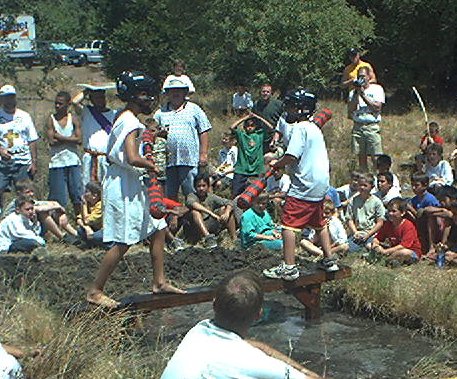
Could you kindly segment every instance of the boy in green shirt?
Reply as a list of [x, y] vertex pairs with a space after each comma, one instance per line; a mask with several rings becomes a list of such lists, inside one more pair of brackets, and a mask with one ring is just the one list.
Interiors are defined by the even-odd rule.
[[[257, 177], [265, 173], [265, 167], [263, 153], [263, 144], [268, 132], [266, 128], [257, 126], [256, 118], [266, 125], [268, 129], [275, 129], [265, 118], [255, 114], [251, 113], [236, 121], [230, 128], [236, 139], [238, 147], [238, 157], [235, 165], [234, 176], [232, 183], [232, 197], [234, 198], [242, 193], [247, 187], [249, 178]], [[239, 124], [244, 124], [240, 129]]]

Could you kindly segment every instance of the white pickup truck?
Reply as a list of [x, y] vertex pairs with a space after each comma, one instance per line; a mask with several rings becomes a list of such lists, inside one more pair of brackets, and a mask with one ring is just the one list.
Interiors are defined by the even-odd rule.
[[95, 40], [86, 42], [75, 45], [75, 50], [86, 55], [88, 63], [97, 63], [102, 61], [103, 57], [103, 52], [107, 50], [107, 42], [102, 40]]

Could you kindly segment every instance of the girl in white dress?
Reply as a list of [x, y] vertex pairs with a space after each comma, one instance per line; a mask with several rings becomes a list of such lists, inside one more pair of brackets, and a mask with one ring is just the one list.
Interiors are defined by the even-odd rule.
[[118, 97], [127, 103], [123, 111], [118, 114], [109, 137], [107, 157], [110, 163], [103, 185], [103, 197], [104, 211], [103, 218], [104, 232], [103, 241], [116, 243], [113, 247], [107, 252], [101, 264], [96, 277], [89, 289], [86, 299], [91, 303], [112, 308], [117, 307], [120, 303], [104, 295], [103, 290], [106, 282], [123, 256], [131, 246], [149, 237], [153, 272], [153, 280], [152, 293], [166, 292], [179, 293], [185, 293], [166, 281], [164, 270], [164, 248], [166, 223], [164, 219], [154, 219], [150, 216], [146, 188], [143, 183], [142, 177], [146, 169], [155, 170], [155, 166], [153, 162], [146, 159], [139, 154], [139, 138], [145, 127], [136, 117], [140, 114], [152, 114], [154, 84], [156, 82], [150, 77], [139, 72], [124, 72], [117, 80]]

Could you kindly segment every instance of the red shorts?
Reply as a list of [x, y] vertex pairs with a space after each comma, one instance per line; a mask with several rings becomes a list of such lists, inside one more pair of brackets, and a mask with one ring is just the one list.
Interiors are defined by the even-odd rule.
[[317, 202], [312, 202], [295, 198], [294, 197], [286, 196], [285, 203], [283, 210], [281, 221], [284, 228], [296, 231], [300, 231], [307, 227], [310, 227], [316, 229], [321, 229], [325, 227], [326, 223], [323, 213], [323, 208], [324, 200]]

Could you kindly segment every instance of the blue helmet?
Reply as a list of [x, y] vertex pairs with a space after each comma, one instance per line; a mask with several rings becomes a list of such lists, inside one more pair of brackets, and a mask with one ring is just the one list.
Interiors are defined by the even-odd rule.
[[297, 114], [309, 117], [315, 112], [317, 103], [317, 96], [310, 91], [302, 88], [298, 88], [288, 91], [284, 97], [283, 103], [286, 107], [291, 106], [297, 109]]
[[128, 101], [136, 96], [139, 92], [145, 92], [151, 97], [155, 96], [158, 92], [157, 81], [150, 76], [142, 72], [138, 71], [125, 71], [120, 74], [116, 80], [116, 86], [119, 98], [123, 101]]

